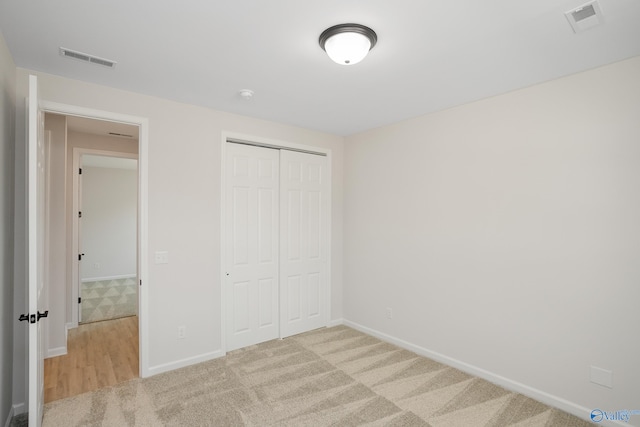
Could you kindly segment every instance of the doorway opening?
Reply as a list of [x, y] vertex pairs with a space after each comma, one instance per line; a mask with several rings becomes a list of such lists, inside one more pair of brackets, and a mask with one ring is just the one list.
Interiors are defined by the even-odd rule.
[[142, 274], [140, 260], [143, 249], [141, 204], [146, 206], [139, 161], [141, 124], [121, 122], [104, 119], [65, 113], [74, 107], [46, 108], [45, 121], [51, 145], [49, 184], [50, 200], [63, 200], [57, 210], [52, 204], [48, 219], [52, 230], [58, 229], [58, 235], [50, 238], [51, 254], [57, 250], [59, 261], [50, 261], [49, 304], [64, 312], [64, 322], [49, 323], [48, 341], [58, 346], [48, 350], [44, 365], [44, 398], [46, 402], [113, 385], [143, 375], [142, 339], [144, 313], [140, 288]]
[[108, 153], [76, 148], [79, 165], [78, 187], [74, 192], [78, 199], [77, 235], [79, 252], [78, 261], [78, 314], [79, 324], [84, 324], [138, 315], [137, 244], [137, 155], [122, 153]]

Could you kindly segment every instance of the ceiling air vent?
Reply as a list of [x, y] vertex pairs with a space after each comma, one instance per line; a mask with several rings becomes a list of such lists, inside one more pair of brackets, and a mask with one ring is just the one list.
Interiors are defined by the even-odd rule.
[[107, 59], [98, 57], [84, 53], [60, 47], [60, 56], [66, 57], [82, 61], [91, 63], [109, 68], [114, 68], [117, 62]]
[[603, 23], [603, 18], [601, 10], [597, 1], [592, 1], [565, 13], [565, 15], [574, 32], [577, 33], [581, 32], [599, 25]]
[[128, 138], [133, 138], [133, 135], [125, 134], [114, 132], [108, 132], [109, 135], [121, 137]]

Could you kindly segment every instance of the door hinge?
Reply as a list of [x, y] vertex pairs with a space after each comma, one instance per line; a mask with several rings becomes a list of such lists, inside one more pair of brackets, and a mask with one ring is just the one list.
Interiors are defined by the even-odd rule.
[[139, 285], [140, 286], [142, 286], [142, 281], [140, 278]]
[[82, 253], [84, 254], [79, 254], [78, 256], [78, 260], [81, 261], [82, 259], [82, 257], [86, 254]]
[[78, 213], [78, 217], [81, 218], [82, 218], [82, 213], [80, 210]]
[[79, 168], [79, 175], [83, 174], [82, 173], [82, 168]]
[[78, 297], [78, 304], [81, 304], [82, 300], [82, 298], [80, 297]]

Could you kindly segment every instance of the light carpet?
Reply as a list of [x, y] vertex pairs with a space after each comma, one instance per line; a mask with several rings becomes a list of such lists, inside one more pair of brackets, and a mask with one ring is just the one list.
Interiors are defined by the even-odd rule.
[[129, 278], [97, 281], [81, 282], [81, 296], [82, 300], [81, 305], [82, 314], [80, 323], [88, 323], [130, 316], [136, 315], [138, 302], [137, 295], [137, 282], [135, 277]]
[[345, 326], [338, 326], [314, 331], [285, 339], [272, 341], [231, 352], [225, 357], [145, 379], [136, 379], [116, 386], [45, 404], [44, 426], [357, 426], [517, 426], [522, 427], [545, 426], [579, 427], [591, 425], [576, 417], [447, 366], [384, 342]]

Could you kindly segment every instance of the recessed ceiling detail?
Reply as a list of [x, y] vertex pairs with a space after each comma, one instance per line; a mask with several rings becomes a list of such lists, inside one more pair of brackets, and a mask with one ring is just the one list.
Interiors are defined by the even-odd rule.
[[565, 13], [565, 15], [574, 32], [577, 33], [581, 32], [599, 25], [603, 23], [603, 17], [598, 1], [592, 1]]
[[78, 60], [106, 67], [107, 68], [114, 68], [117, 63], [114, 61], [80, 52], [69, 49], [62, 47], [61, 46], [59, 50], [61, 56]]

